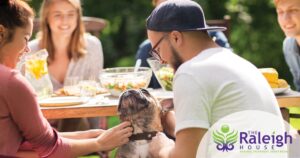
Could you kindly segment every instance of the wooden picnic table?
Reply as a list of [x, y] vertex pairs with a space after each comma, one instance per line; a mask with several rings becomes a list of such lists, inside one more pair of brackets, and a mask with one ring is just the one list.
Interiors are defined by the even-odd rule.
[[276, 96], [278, 103], [281, 108], [294, 107], [300, 107], [300, 93], [296, 91], [291, 90], [290, 92], [289, 90], [289, 92], [277, 95]]
[[[91, 117], [102, 116], [117, 116], [117, 112], [118, 98], [116, 97], [109, 97], [108, 101], [104, 103], [96, 104], [85, 104], [72, 106], [58, 107], [41, 107], [41, 109], [44, 115], [47, 119], [52, 119], [73, 118]], [[300, 107], [300, 93], [295, 91], [289, 91], [289, 92], [279, 95], [276, 96], [278, 102], [285, 120], [289, 120], [290, 115], [288, 111], [287, 107]]]
[[54, 119], [73, 118], [91, 117], [108, 116], [116, 116], [117, 112], [118, 98], [114, 97], [109, 97], [108, 101], [104, 103], [92, 104], [88, 103], [84, 104], [71, 106], [53, 107], [41, 107], [44, 116], [48, 119]]

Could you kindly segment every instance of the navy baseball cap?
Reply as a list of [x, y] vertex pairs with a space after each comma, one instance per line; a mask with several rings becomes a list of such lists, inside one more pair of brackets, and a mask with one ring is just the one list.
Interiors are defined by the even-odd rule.
[[206, 23], [203, 10], [199, 4], [191, 0], [167, 0], [154, 9], [151, 14], [147, 19], [146, 26], [148, 30], [156, 31], [161, 32], [169, 32], [174, 30], [181, 31], [222, 31], [226, 30], [226, 27], [212, 26], [207, 26]]

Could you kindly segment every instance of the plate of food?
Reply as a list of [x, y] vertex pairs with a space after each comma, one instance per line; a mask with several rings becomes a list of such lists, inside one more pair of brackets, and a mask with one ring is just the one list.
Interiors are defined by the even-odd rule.
[[[66, 87], [59, 89], [58, 90], [54, 92], [53, 96], [80, 96], [81, 91], [81, 87], [77, 86], [79, 87]], [[108, 94], [110, 93], [104, 88], [102, 87], [83, 87], [83, 88], [93, 92], [95, 91], [95, 95]]]
[[86, 98], [74, 96], [62, 96], [60, 97], [53, 97], [39, 100], [38, 103], [41, 105], [39, 106], [47, 107], [51, 107], [66, 106], [70, 106], [82, 104], [87, 102], [88, 99]]
[[290, 86], [286, 87], [280, 88], [272, 88], [272, 89], [274, 93], [275, 94], [279, 94], [288, 92], [290, 90]]
[[274, 93], [275, 94], [279, 94], [288, 92], [290, 89], [290, 87], [286, 80], [282, 79], [279, 78], [279, 75], [276, 69], [272, 68], [261, 68], [259, 69], [269, 84], [272, 89]]

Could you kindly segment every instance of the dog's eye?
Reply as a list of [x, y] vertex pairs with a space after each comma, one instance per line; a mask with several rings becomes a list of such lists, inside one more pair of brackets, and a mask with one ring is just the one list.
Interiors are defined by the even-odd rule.
[[150, 95], [149, 91], [147, 89], [141, 88], [140, 87], [140, 91], [144, 94]]

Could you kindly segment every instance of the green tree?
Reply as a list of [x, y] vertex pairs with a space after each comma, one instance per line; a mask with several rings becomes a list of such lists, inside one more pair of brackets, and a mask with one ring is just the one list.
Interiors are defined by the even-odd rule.
[[272, 0], [263, 1], [259, 0], [231, 0], [226, 2], [225, 6], [228, 14], [232, 17], [232, 29], [230, 41], [234, 49], [238, 54], [247, 59], [253, 63], [258, 67], [272, 67], [276, 68], [279, 72], [281, 78], [286, 78], [291, 84], [291, 76], [288, 68], [284, 60], [282, 49], [282, 43], [284, 39], [284, 35], [281, 30], [277, 22], [277, 17], [275, 8]]
[[[227, 15], [231, 15], [231, 28], [230, 43], [233, 49], [236, 53], [252, 62], [258, 67], [273, 67], [278, 70], [281, 78], [285, 78], [291, 83], [291, 76], [283, 57], [282, 50], [282, 43], [284, 36], [278, 25], [273, 0], [195, 0], [203, 7], [207, 19], [220, 19]], [[84, 15], [89, 16], [100, 17], [108, 20], [109, 23], [100, 36], [103, 45], [105, 58], [105, 67], [122, 66], [130, 66], [134, 64], [134, 57], [139, 45], [146, 37], [145, 20], [153, 8], [150, 0], [83, 0], [83, 9]], [[39, 8], [41, 1], [33, 0], [29, 3], [37, 10]]]

